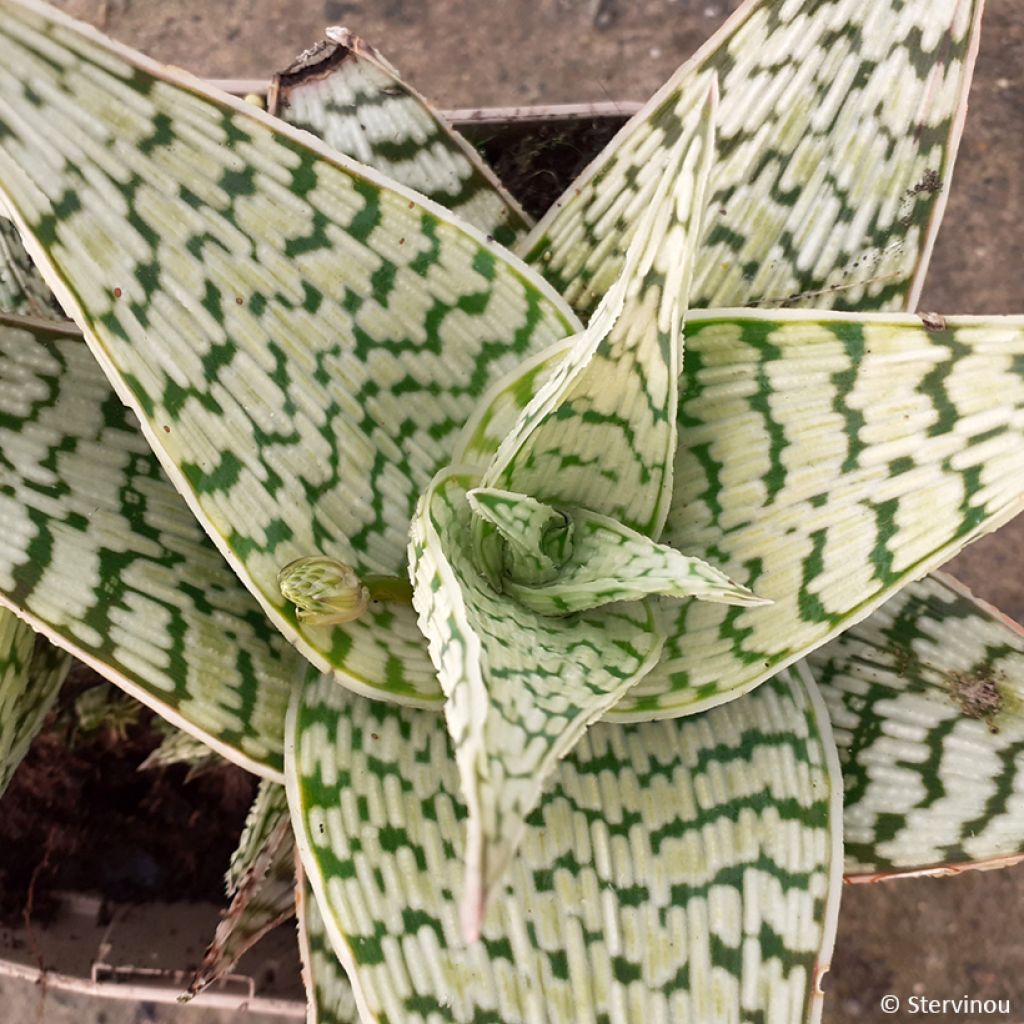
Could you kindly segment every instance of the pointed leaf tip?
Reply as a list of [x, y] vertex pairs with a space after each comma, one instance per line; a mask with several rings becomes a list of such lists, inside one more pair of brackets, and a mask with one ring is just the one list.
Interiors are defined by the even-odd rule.
[[676, 416], [683, 347], [682, 329], [704, 213], [704, 200], [714, 144], [715, 92], [711, 90], [704, 107], [686, 121], [673, 125], [671, 151], [665, 164], [648, 176], [649, 200], [628, 242], [623, 269], [604, 295], [587, 329], [578, 338], [564, 361], [524, 411], [499, 448], [483, 479], [484, 485], [529, 494], [552, 504], [584, 507], [609, 516], [657, 540], [669, 510], [677, 432]]
[[474, 516], [466, 493], [479, 482], [473, 472], [451, 468], [440, 472], [419, 503], [413, 524], [409, 558], [414, 585], [414, 604], [446, 697], [445, 711], [469, 816], [461, 917], [466, 937], [477, 933], [489, 899], [509, 863], [551, 771], [587, 729], [657, 662], [662, 643], [653, 613], [642, 604], [620, 605], [585, 613], [571, 619], [541, 615], [496, 590], [478, 568], [472, 538]]
[[541, 615], [565, 615], [624, 601], [636, 601], [652, 595], [681, 599], [692, 598], [748, 607], [772, 603], [731, 580], [706, 561], [689, 557], [609, 518], [582, 508], [555, 509], [527, 496], [490, 488], [476, 488], [468, 493], [472, 509], [496, 528], [498, 536], [490, 538], [496, 551], [484, 553], [496, 574], [491, 585]]

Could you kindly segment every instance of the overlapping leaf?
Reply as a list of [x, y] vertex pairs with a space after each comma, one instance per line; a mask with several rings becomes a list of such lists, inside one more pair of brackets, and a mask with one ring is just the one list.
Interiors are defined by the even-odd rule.
[[275, 832], [282, 832], [281, 825], [287, 816], [287, 801], [283, 786], [264, 780], [259, 786], [252, 805], [247, 815], [237, 847], [232, 856], [225, 878], [225, 888], [229, 897], [236, 896], [249, 876], [253, 875], [253, 867], [267, 848], [279, 845]]
[[581, 334], [557, 370], [525, 409], [503, 440], [484, 477], [484, 485], [521, 492], [552, 504], [580, 506], [609, 516], [656, 540], [661, 533], [671, 500], [683, 322], [705, 208], [704, 199], [714, 144], [716, 91], [713, 84], [705, 103], [689, 117], [672, 126], [670, 151], [664, 165], [657, 167], [646, 211], [620, 241], [628, 244], [620, 275], [603, 298], [586, 331]]
[[[524, 606], [545, 615], [564, 615], [622, 601], [636, 601], [653, 594], [677, 598], [696, 598], [736, 605], [755, 605], [763, 602], [749, 591], [739, 587], [712, 566], [656, 542], [606, 516], [573, 507], [562, 514], [523, 495], [480, 488], [467, 493], [473, 511], [493, 525], [505, 543], [505, 551], [517, 553], [500, 568], [505, 575], [494, 584]], [[531, 512], [547, 510], [544, 520], [529, 522]], [[542, 558], [541, 571], [535, 565]]]
[[[898, 587], [948, 559], [969, 540], [1005, 522], [1024, 506], [1024, 322], [1019, 318], [962, 318], [924, 322], [917, 317], [790, 312], [708, 313], [690, 311], [679, 411], [680, 428], [673, 501], [663, 542], [710, 563], [774, 604], [758, 608], [728, 608], [695, 602], [664, 606], [668, 639], [662, 661], [610, 714], [628, 719], [693, 712], [742, 692], [865, 616]], [[555, 373], [566, 346], [559, 346], [492, 389], [493, 404], [478, 413], [460, 449], [468, 461], [481, 465], [495, 448], [495, 438], [517, 402], [524, 404], [535, 382]]]
[[359, 1024], [359, 1015], [351, 985], [331, 944], [322, 915], [299, 862], [297, 866], [298, 881], [296, 891], [299, 945], [307, 997], [307, 1024]]
[[[666, 159], [665, 126], [696, 105], [710, 75], [718, 75], [722, 90], [714, 187], [704, 245], [698, 256], [691, 306], [758, 303], [773, 298], [794, 305], [871, 309], [898, 308], [916, 302], [941, 214], [958, 143], [977, 41], [981, 4], [853, 4], [811, 1], [786, 5], [749, 2], [659, 94], [576, 183], [528, 241], [531, 256], [584, 312], [593, 307], [604, 283], [616, 273], [616, 247], [622, 251], [623, 226], [645, 200], [636, 172]], [[563, 353], [555, 349], [497, 387], [464, 433], [459, 459], [485, 465], [520, 410], [558, 366]], [[763, 407], [771, 414], [772, 390], [761, 380]], [[732, 476], [735, 467], [710, 462], [708, 471]], [[800, 83], [816, 88], [820, 102], [809, 102]], [[717, 500], [718, 478], [707, 484], [706, 499]], [[676, 504], [684, 526], [689, 506], [677, 496]], [[750, 501], [761, 501], [760, 487], [751, 480]], [[885, 123], [877, 130], [863, 130], [880, 117]]]
[[325, 918], [327, 932], [351, 979], [367, 1022], [502, 1020], [503, 1024], [559, 1024], [601, 1020], [816, 1020], [821, 1012], [816, 986], [833, 938], [840, 872], [838, 776], [825, 714], [803, 683], [787, 673], [744, 698], [703, 717], [631, 726], [596, 725], [559, 766], [509, 871], [509, 889], [496, 900], [479, 944], [463, 945], [458, 920], [465, 817], [450, 740], [440, 717], [354, 697], [325, 678], [306, 684], [290, 714], [289, 800], [304, 864]]
[[261, 774], [279, 776], [282, 765], [282, 725], [290, 685], [300, 662], [238, 582], [165, 477], [132, 416], [118, 400], [86, 346], [66, 328], [50, 327], [0, 317], [0, 523], [0, 602], [14, 608], [35, 627], [178, 726], [198, 736], [224, 756]]
[[70, 657], [35, 634], [32, 628], [8, 610], [0, 607], [0, 796], [4, 792], [44, 721], [70, 668]]
[[656, 94], [545, 216], [519, 248], [583, 314], [593, 309], [621, 267], [620, 224], [634, 222], [650, 193], [650, 174], [666, 161], [671, 126], [698, 106], [712, 76], [717, 76], [721, 90], [719, 128], [704, 242], [696, 270], [690, 306], [793, 305], [866, 310], [914, 308], [943, 209], [962, 126], [979, 33], [982, 0], [805, 0], [787, 3], [747, 0], [701, 50]]
[[379, 52], [346, 29], [328, 28], [328, 40], [309, 50], [272, 80], [268, 96], [269, 112], [323, 139], [328, 145], [424, 195], [509, 247], [531, 226], [525, 214], [473, 147], [446, 123], [440, 114], [405, 82]]
[[[643, 605], [589, 612], [577, 620], [550, 617], [511, 597], [495, 574], [481, 575], [481, 567], [504, 559], [480, 555], [505, 543], [486, 517], [474, 518], [466, 492], [480, 481], [455, 470], [437, 477], [420, 502], [413, 525], [409, 560], [420, 624], [447, 699], [446, 708], [470, 813], [464, 919], [467, 936], [476, 936], [488, 896], [507, 865], [547, 775], [591, 723], [613, 706], [651, 667], [663, 643], [649, 609]], [[656, 194], [632, 237], [623, 273], [550, 382], [526, 409], [483, 477], [489, 485], [522, 481], [531, 496], [580, 505], [624, 519], [622, 526], [638, 543], [660, 532], [671, 493], [682, 328], [694, 235], [698, 233], [713, 135], [714, 92], [688, 125], [680, 125], [672, 159], [661, 175]], [[529, 557], [521, 550], [517, 565], [525, 571]], [[532, 570], [520, 582], [538, 582]]]
[[961, 318], [927, 328], [915, 317], [765, 313], [744, 318], [691, 316], [673, 506], [663, 541], [714, 563], [734, 579], [775, 602], [768, 607], [729, 609], [698, 602], [672, 607], [663, 661], [630, 696], [637, 713], [677, 713], [730, 698], [861, 619], [897, 589], [947, 560], [967, 542], [1007, 521], [1024, 507], [1024, 320], [1017, 318]]
[[614, 704], [655, 664], [663, 643], [652, 612], [643, 604], [622, 605], [569, 619], [544, 616], [503, 595], [479, 572], [472, 545], [473, 515], [465, 493], [477, 480], [452, 470], [441, 473], [422, 498], [412, 530], [410, 565], [415, 587], [414, 603], [446, 696], [445, 715], [453, 738], [465, 802], [469, 808], [466, 873], [463, 901], [464, 930], [471, 939], [478, 933], [488, 898], [507, 868], [547, 777], [590, 725]]
[[232, 859], [227, 878], [227, 888], [232, 900], [222, 919], [186, 994], [186, 998], [191, 998], [228, 974], [245, 952], [274, 928], [288, 919], [295, 911], [295, 847], [283, 786], [263, 780], [247, 819], [239, 846]]
[[952, 579], [934, 577], [908, 586], [869, 618], [809, 658], [829, 710], [843, 770], [846, 872], [858, 876], [956, 868], [1008, 859], [1024, 853], [1024, 631], [972, 597]]
[[172, 726], [164, 720], [160, 720], [165, 730], [164, 738], [139, 766], [139, 770], [156, 770], [179, 764], [188, 765], [186, 782], [223, 763], [222, 759], [210, 746], [189, 733]]
[[6, 218], [0, 209], [0, 314], [6, 313], [52, 320], [63, 320], [64, 316], [48, 288], [40, 277], [22, 243], [14, 224]]
[[300, 627], [277, 591], [277, 570], [296, 557], [323, 553], [353, 565], [361, 573], [404, 571], [406, 534], [416, 499], [437, 468], [449, 461], [452, 440], [490, 380], [524, 355], [580, 329], [567, 306], [522, 264], [424, 199], [329, 151], [311, 137], [107, 41], [31, 0], [3, 0], [0, 8], [0, 185], [34, 255], [122, 397], [139, 413], [148, 439], [175, 485], [272, 620], [313, 661], [357, 689], [415, 703], [434, 703], [438, 688], [410, 607], [379, 608], [344, 628]]

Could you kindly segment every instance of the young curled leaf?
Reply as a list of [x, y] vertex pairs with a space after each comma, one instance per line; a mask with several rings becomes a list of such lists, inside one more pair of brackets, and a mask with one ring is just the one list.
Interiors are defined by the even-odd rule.
[[[501, 539], [511, 545], [508, 532], [517, 530], [515, 541], [521, 549], [540, 551], [552, 568], [540, 577], [522, 572], [523, 555], [509, 565], [499, 581], [500, 590], [540, 614], [564, 615], [622, 601], [636, 601], [650, 595], [677, 598], [692, 598], [734, 605], [750, 606], [768, 603], [700, 559], [689, 557], [622, 525], [611, 518], [580, 508], [557, 511], [523, 495], [478, 487], [467, 494], [473, 511], [494, 525]], [[547, 519], [531, 538], [521, 526], [530, 519], [519, 510], [539, 507], [547, 510]], [[542, 523], [539, 517], [532, 521], [535, 527]], [[550, 557], [557, 544], [557, 557]]]
[[413, 526], [409, 561], [414, 584], [414, 604], [446, 697], [445, 714], [454, 744], [464, 798], [469, 811], [462, 921], [467, 939], [478, 936], [488, 901], [509, 864], [523, 834], [526, 818], [538, 802], [546, 779], [587, 728], [619, 700], [656, 662], [663, 644], [652, 612], [642, 603], [618, 605], [566, 619], [541, 615], [495, 589], [478, 567], [472, 537], [473, 516], [466, 493], [478, 481], [474, 475], [451, 469], [441, 472], [421, 500]]

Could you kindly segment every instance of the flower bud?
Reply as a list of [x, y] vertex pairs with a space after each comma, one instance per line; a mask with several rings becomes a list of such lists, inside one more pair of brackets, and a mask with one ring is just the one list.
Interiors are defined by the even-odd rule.
[[348, 622], [360, 617], [367, 608], [370, 598], [369, 590], [351, 566], [326, 557], [312, 556], [300, 558], [286, 565], [278, 574], [278, 582], [281, 594], [298, 608], [297, 616], [300, 622], [311, 625], [330, 625]]

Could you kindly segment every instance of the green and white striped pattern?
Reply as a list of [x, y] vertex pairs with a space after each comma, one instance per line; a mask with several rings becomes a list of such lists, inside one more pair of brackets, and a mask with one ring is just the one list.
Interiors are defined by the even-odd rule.
[[628, 245], [621, 273], [602, 301], [592, 320], [548, 382], [525, 409], [502, 442], [483, 479], [483, 485], [517, 491], [553, 504], [577, 505], [607, 515], [656, 540], [660, 536], [669, 507], [677, 429], [678, 382], [682, 363], [682, 327], [704, 211], [704, 199], [714, 144], [716, 91], [712, 86], [705, 103], [688, 120], [675, 126], [666, 163], [657, 168], [653, 190], [640, 220], [616, 239]]
[[593, 309], [622, 266], [610, 239], [621, 220], [634, 220], [649, 196], [651, 174], [666, 160], [671, 127], [698, 106], [713, 75], [721, 88], [716, 157], [703, 245], [697, 259], [690, 306], [794, 305], [863, 310], [915, 307], [950, 182], [978, 40], [982, 0], [747, 0], [701, 50], [656, 94], [545, 216], [520, 248], [583, 314]]
[[[522, 523], [537, 506], [548, 511], [542, 527], [531, 536], [523, 530], [514, 537], [522, 549], [546, 555], [552, 565], [539, 575], [524, 556], [505, 568], [505, 575], [496, 580], [498, 589], [532, 610], [545, 615], [564, 615], [622, 601], [637, 601], [650, 594], [681, 598], [692, 598], [741, 605], [754, 605], [762, 602], [749, 591], [733, 583], [712, 566], [656, 542], [610, 518], [582, 509], [568, 509], [562, 514], [523, 495], [478, 488], [467, 493], [473, 511], [494, 525], [509, 551], [514, 545], [507, 532], [523, 525], [537, 526], [539, 522]], [[556, 560], [547, 554], [556, 546], [563, 549]], [[560, 529], [550, 530], [551, 522], [560, 523]]]
[[228, 897], [235, 896], [253, 870], [254, 865], [268, 845], [277, 845], [276, 840], [272, 843], [273, 834], [280, 829], [281, 823], [287, 816], [287, 802], [284, 786], [262, 779], [246, 819], [238, 845], [232, 856], [225, 878], [225, 886]]
[[299, 947], [307, 996], [307, 1009], [306, 1024], [359, 1024], [359, 1017], [351, 985], [331, 944], [322, 915], [299, 863], [296, 870], [299, 877], [296, 890]]
[[247, 820], [238, 850], [233, 857], [227, 881], [232, 901], [222, 919], [184, 998], [191, 998], [228, 974], [248, 949], [295, 912], [295, 845], [282, 785], [263, 780]]
[[500, 591], [504, 588], [504, 580], [527, 580], [536, 584], [547, 583], [554, 579], [574, 549], [574, 523], [568, 515], [527, 495], [490, 488], [475, 488], [467, 492], [470, 507], [480, 521], [487, 524], [488, 529], [476, 529], [474, 538], [479, 569], [485, 573], [493, 586]]
[[344, 628], [301, 627], [277, 590], [277, 570], [297, 557], [323, 554], [352, 565], [361, 573], [403, 573], [408, 525], [419, 493], [450, 456], [455, 436], [490, 381], [525, 355], [581, 329], [565, 302], [505, 251], [436, 206], [248, 105], [209, 92], [200, 82], [109, 42], [31, 0], [1, 0], [0, 19], [0, 181], [13, 217], [29, 237], [30, 250], [124, 400], [140, 415], [146, 437], [191, 508], [274, 623], [313, 662], [363, 692], [420, 704], [437, 702], [437, 683], [410, 607], [382, 607]]
[[612, 706], [655, 664], [663, 644], [652, 611], [642, 604], [623, 604], [566, 619], [540, 615], [497, 591], [479, 571], [471, 542], [473, 517], [466, 494], [477, 478], [444, 470], [425, 493], [413, 523], [409, 561], [420, 624], [447, 700], [444, 710], [453, 739], [465, 803], [469, 810], [463, 918], [467, 940], [477, 936], [488, 899], [508, 866], [548, 776], [590, 725]]
[[42, 725], [70, 668], [70, 657], [35, 635], [32, 629], [11, 612], [0, 606], [0, 796], [4, 792]]
[[1024, 631], [976, 599], [952, 579], [935, 577], [908, 586], [869, 618], [809, 658], [829, 711], [843, 768], [846, 873], [860, 877], [965, 867], [1010, 859], [1024, 853]]
[[64, 316], [48, 288], [40, 277], [22, 243], [16, 227], [0, 213], [0, 314], [5, 313], [51, 320], [63, 320]]
[[[1009, 317], [928, 320], [910, 316], [774, 311], [689, 312], [686, 358], [680, 385], [679, 432], [672, 505], [662, 542], [707, 562], [772, 605], [737, 609], [700, 602], [662, 605], [668, 638], [662, 661], [610, 714], [625, 721], [694, 712], [744, 692], [865, 616], [900, 586], [950, 558], [969, 540], [997, 527], [1024, 508], [1024, 319]], [[560, 365], [565, 345], [533, 359], [518, 378], [513, 374], [498, 382], [464, 434], [459, 453], [483, 466], [518, 408], [523, 409]]]
[[171, 725], [163, 719], [157, 719], [154, 724], [164, 732], [164, 738], [139, 766], [139, 770], [156, 770], [183, 763], [188, 766], [186, 781], [190, 781], [212, 768], [224, 763], [222, 758], [207, 744], [190, 734]]
[[282, 726], [290, 685], [303, 663], [276, 632], [197, 525], [189, 509], [165, 477], [132, 416], [120, 403], [85, 344], [66, 328], [48, 328], [0, 316], [0, 523], [0, 603], [13, 608], [36, 628], [147, 705], [243, 767], [279, 778], [282, 766]]
[[746, 318], [709, 314], [691, 317], [672, 510], [662, 541], [708, 561], [774, 604], [755, 608], [732, 608], [700, 602], [665, 607], [669, 637], [661, 663], [630, 696], [635, 712], [673, 714], [730, 699], [858, 621], [899, 588], [949, 559], [967, 542], [1007, 521], [1024, 507], [1024, 318], [952, 318], [939, 330], [909, 316], [755, 312]]
[[435, 109], [400, 78], [396, 70], [372, 46], [343, 28], [328, 28], [328, 40], [313, 47], [272, 80], [268, 96], [269, 112], [300, 128], [310, 131], [337, 151], [358, 160], [443, 206], [508, 247], [529, 230], [530, 220], [472, 146], [445, 122]]
[[364, 1024], [415, 1024], [438, 1021], [514, 1024], [595, 1024], [602, 1021], [818, 1020], [817, 977], [826, 966], [835, 926], [841, 870], [839, 780], [828, 723], [811, 687], [787, 673], [741, 700], [697, 718], [629, 726], [597, 725], [558, 767], [508, 875], [509, 888], [496, 897], [480, 942], [467, 947], [460, 938], [459, 911], [465, 816], [449, 739], [441, 717], [355, 697], [325, 678], [311, 681], [297, 697], [289, 718], [289, 798], [302, 859], [335, 947], [354, 987]]

